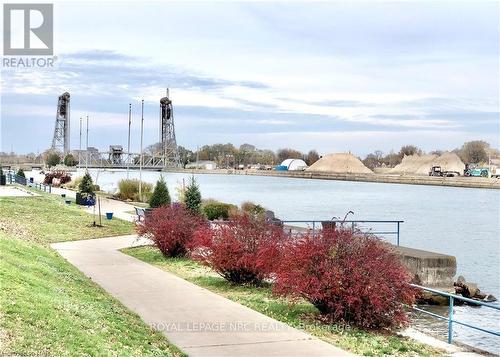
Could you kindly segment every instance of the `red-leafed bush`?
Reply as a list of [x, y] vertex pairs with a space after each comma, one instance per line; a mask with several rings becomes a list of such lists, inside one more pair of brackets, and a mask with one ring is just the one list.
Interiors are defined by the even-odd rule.
[[197, 231], [194, 236], [191, 254], [192, 258], [209, 266], [228, 281], [237, 284], [251, 284], [258, 285], [272, 273], [280, 245], [284, 240], [283, 229], [257, 218], [246, 215], [238, 215], [230, 218], [227, 223], [217, 225], [211, 228], [206, 227]]
[[67, 183], [71, 181], [71, 176], [64, 171], [58, 170], [54, 171], [51, 171], [46, 173], [44, 179], [44, 184], [58, 186]]
[[290, 243], [284, 248], [276, 273], [274, 291], [279, 294], [308, 299], [329, 320], [346, 322], [365, 328], [388, 328], [404, 325], [407, 321], [405, 306], [414, 303], [415, 290], [409, 286], [411, 277], [398, 256], [387, 243], [383, 242], [376, 237], [345, 229], [328, 230], [316, 235], [306, 234]]
[[188, 243], [192, 240], [194, 232], [204, 226], [206, 222], [201, 216], [192, 214], [182, 205], [176, 204], [174, 205], [157, 208], [147, 213], [143, 224], [137, 224], [136, 228], [139, 235], [144, 236], [151, 239], [163, 254], [168, 257], [186, 256]]

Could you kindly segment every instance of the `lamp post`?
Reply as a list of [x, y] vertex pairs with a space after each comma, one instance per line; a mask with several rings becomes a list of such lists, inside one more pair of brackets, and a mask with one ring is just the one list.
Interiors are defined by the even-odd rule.
[[129, 175], [130, 159], [130, 139], [131, 121], [131, 103], [129, 103], [129, 107], [128, 124], [128, 140], [127, 159], [127, 179], [129, 179]]
[[142, 176], [143, 156], [143, 136], [144, 116], [144, 100], [142, 100], [141, 103], [141, 123], [140, 144], [140, 157], [139, 178], [139, 198], [142, 202]]
[[89, 149], [88, 151], [89, 145], [88, 137], [89, 133], [89, 117], [87, 114], [86, 121], [86, 159], [87, 157], [86, 164], [86, 169], [88, 172], [88, 166], [90, 158], [89, 157]]
[[81, 153], [82, 135], [82, 117], [80, 117], [79, 126], [79, 143], [78, 160], [78, 164], [80, 167], [81, 161]]

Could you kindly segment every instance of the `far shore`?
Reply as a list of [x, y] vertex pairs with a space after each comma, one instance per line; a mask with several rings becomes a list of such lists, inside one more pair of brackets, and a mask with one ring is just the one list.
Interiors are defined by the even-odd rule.
[[[199, 174], [249, 175], [256, 176], [267, 176], [293, 178], [346, 181], [383, 183], [421, 185], [443, 186], [467, 188], [500, 189], [500, 178], [467, 177], [463, 176], [453, 177], [443, 177], [411, 175], [404, 175], [381, 173], [364, 174], [319, 172], [309, 171], [287, 171], [246, 169], [242, 170], [232, 169], [216, 169], [212, 170], [202, 169], [167, 168], [162, 171], [165, 172]], [[125, 171], [125, 168], [101, 168], [89, 167], [89, 169], [96, 169], [114, 171]], [[62, 169], [72, 172], [76, 171], [76, 167], [59, 167]], [[20, 164], [27, 171], [31, 171], [32, 166], [28, 164]], [[161, 171], [159, 170], [143, 169], [143, 171]], [[11, 165], [3, 165], [5, 169], [9, 169]], [[131, 170], [136, 171], [139, 169], [130, 167]]]
[[263, 176], [286, 177], [293, 178], [350, 181], [384, 183], [421, 185], [444, 186], [471, 188], [500, 189], [500, 179], [496, 178], [468, 177], [444, 177], [424, 176], [408, 175], [370, 174], [345, 174], [307, 171], [287, 171], [265, 170], [255, 170], [249, 169], [245, 170], [225, 169], [206, 170], [204, 169], [181, 169], [172, 168], [164, 170], [168, 172], [202, 174], [227, 174], [244, 175]]

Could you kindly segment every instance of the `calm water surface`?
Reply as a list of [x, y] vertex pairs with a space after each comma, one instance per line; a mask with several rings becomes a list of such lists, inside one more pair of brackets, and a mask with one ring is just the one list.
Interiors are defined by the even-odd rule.
[[[204, 198], [212, 198], [236, 204], [251, 200], [274, 211], [277, 217], [287, 220], [317, 220], [330, 219], [334, 216], [341, 217], [350, 210], [355, 213], [353, 219], [380, 220], [404, 220], [401, 229], [401, 245], [453, 255], [457, 258], [458, 275], [464, 275], [468, 281], [476, 282], [482, 291], [500, 297], [500, 190], [374, 183], [233, 175], [200, 174], [195, 175]], [[117, 182], [127, 176], [124, 171], [101, 171], [92, 170], [91, 174], [104, 191], [114, 192], [117, 188]], [[473, 311], [477, 321], [499, 331], [500, 314], [493, 314], [485, 309], [462, 307], [456, 309], [459, 317], [467, 318], [469, 310]], [[458, 329], [459, 339], [463, 339], [494, 352], [500, 352], [500, 338], [484, 338], [483, 334], [471, 333], [463, 329]], [[188, 181], [190, 174], [163, 173], [172, 196], [183, 179]], [[154, 183], [161, 176], [159, 172], [142, 172], [142, 180]], [[131, 170], [130, 178], [139, 178], [139, 173]]]

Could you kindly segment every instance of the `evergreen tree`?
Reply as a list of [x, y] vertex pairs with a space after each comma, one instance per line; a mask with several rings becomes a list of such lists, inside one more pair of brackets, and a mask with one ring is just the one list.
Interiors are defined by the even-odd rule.
[[26, 178], [24, 171], [20, 168], [17, 173], [17, 175], [23, 178]]
[[56, 152], [51, 152], [50, 154], [49, 152], [47, 159], [46, 158], [46, 163], [49, 168], [57, 165], [60, 163], [61, 159], [60, 155]]
[[186, 189], [184, 197], [184, 202], [187, 209], [193, 213], [197, 213], [197, 214], [201, 212], [201, 194], [197, 183], [193, 175], [189, 184]]
[[157, 182], [152, 195], [149, 201], [150, 208], [155, 208], [163, 206], [167, 206], [171, 204], [171, 199], [169, 193], [168, 188], [164, 179], [161, 175], [160, 178]]
[[94, 185], [92, 179], [90, 175], [87, 171], [83, 177], [79, 185], [79, 189], [81, 193], [84, 193], [89, 195], [93, 194], [94, 190]]
[[65, 156], [64, 161], [64, 165], [69, 166], [75, 166], [77, 162], [72, 154], [69, 154]]

